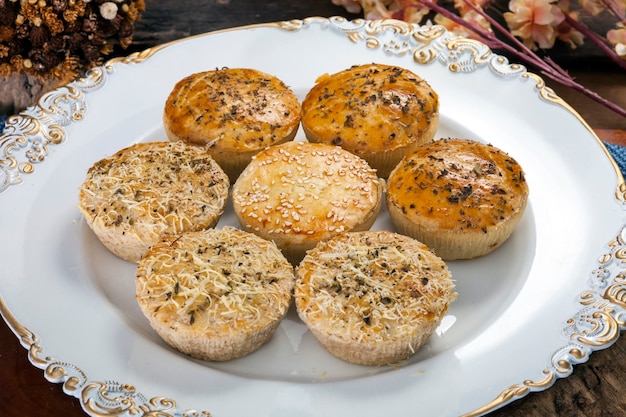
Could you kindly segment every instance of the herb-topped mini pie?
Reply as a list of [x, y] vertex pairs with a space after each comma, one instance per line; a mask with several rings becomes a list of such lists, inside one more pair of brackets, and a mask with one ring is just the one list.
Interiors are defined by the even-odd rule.
[[223, 229], [214, 229], [185, 233], [179, 236], [167, 236], [151, 247], [139, 264], [136, 275], [136, 297], [141, 310], [159, 336], [176, 349], [197, 359], [223, 361], [241, 357], [256, 350], [269, 340], [285, 315], [291, 302], [294, 279], [293, 267], [283, 256], [275, 244], [250, 233], [228, 227]]
[[308, 141], [337, 145], [363, 158], [376, 170], [381, 178], [387, 178], [390, 172], [406, 153], [412, 149], [433, 139], [439, 123], [439, 105], [438, 96], [426, 81], [407, 69], [399, 67], [380, 64], [369, 64], [353, 67], [331, 75], [326, 74], [318, 78], [316, 85], [309, 91], [302, 104], [302, 125]]
[[189, 143], [206, 146], [214, 158], [226, 172], [233, 182], [255, 153], [267, 147], [289, 141], [293, 139], [299, 126], [301, 115], [300, 102], [293, 92], [278, 78], [255, 69], [241, 68], [223, 68], [189, 75], [175, 84], [166, 101], [163, 116], [164, 128], [170, 140], [181, 140]]
[[186, 231], [199, 230], [215, 226], [224, 211], [228, 195], [229, 179], [205, 148], [179, 142], [151, 142], [135, 144], [95, 163], [88, 171], [79, 193], [79, 207], [89, 226], [108, 249], [116, 255], [128, 261], [137, 262], [151, 245], [163, 235], [176, 235]]
[[468, 259], [488, 254], [507, 240], [521, 219], [526, 207], [529, 192], [522, 167], [510, 156], [496, 147], [476, 141], [461, 139], [440, 139], [420, 147], [405, 157], [389, 176], [386, 198], [388, 210], [397, 230], [425, 243], [444, 259]]
[[446, 264], [423, 244], [409, 237], [386, 231], [347, 232], [319, 244], [307, 254], [296, 269], [295, 301], [298, 314], [313, 334], [330, 353], [346, 361], [366, 365], [386, 365], [406, 359], [415, 353], [431, 336], [447, 311], [450, 304], [456, 297], [454, 282]]

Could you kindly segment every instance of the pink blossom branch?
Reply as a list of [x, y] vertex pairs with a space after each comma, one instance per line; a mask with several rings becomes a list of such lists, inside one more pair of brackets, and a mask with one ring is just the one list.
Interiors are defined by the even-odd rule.
[[600, 49], [614, 62], [619, 66], [626, 69], [626, 61], [620, 58], [615, 52], [609, 45], [607, 40], [601, 36], [591, 30], [583, 24], [574, 19], [569, 15], [564, 13], [565, 19], [568, 24], [581, 33], [588, 39], [592, 42]]
[[622, 117], [626, 117], [626, 110], [614, 103], [604, 98], [595, 92], [588, 89], [574, 80], [570, 74], [549, 58], [542, 59], [528, 47], [485, 12], [467, 0], [463, 0], [466, 5], [486, 19], [491, 25], [496, 30], [512, 44], [504, 42], [497, 37], [495, 33], [473, 25], [454, 13], [429, 0], [416, 0], [421, 4], [462, 26], [474, 33], [489, 46], [502, 51], [535, 67], [541, 74], [561, 84], [577, 91], [608, 108]]

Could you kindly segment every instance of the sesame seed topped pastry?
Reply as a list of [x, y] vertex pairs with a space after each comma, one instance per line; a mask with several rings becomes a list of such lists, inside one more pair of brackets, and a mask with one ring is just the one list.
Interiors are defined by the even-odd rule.
[[108, 249], [117, 256], [132, 262], [137, 262], [152, 244], [164, 234], [175, 235], [185, 231], [198, 230], [215, 226], [224, 210], [228, 195], [229, 179], [205, 148], [178, 142], [151, 142], [135, 144], [95, 163], [89, 170], [79, 192], [79, 207], [89, 226]]
[[260, 236], [274, 241], [290, 261], [297, 263], [304, 255], [305, 251], [314, 247], [317, 242], [330, 238], [344, 231], [369, 229], [376, 218], [382, 203], [383, 185], [372, 168], [362, 159], [336, 146], [303, 142], [289, 142], [265, 150], [256, 155], [234, 184], [232, 190], [232, 199], [234, 211], [243, 228]]
[[255, 153], [267, 147], [289, 141], [293, 139], [299, 126], [301, 115], [300, 102], [293, 92], [278, 78], [255, 69], [241, 68], [223, 68], [189, 75], [175, 84], [166, 101], [163, 116], [164, 128], [170, 140], [181, 140], [195, 144], [208, 146], [212, 155], [229, 176], [233, 182]]
[[353, 67], [331, 75], [326, 74], [318, 78], [314, 87], [309, 91], [302, 104], [302, 126], [307, 138], [311, 142], [318, 142], [337, 145], [365, 159], [376, 170], [381, 178], [387, 178], [389, 173], [408, 151], [433, 139], [439, 124], [439, 107], [438, 96], [425, 80], [408, 70], [400, 67], [378, 64], [370, 64]]
[[395, 169], [388, 178], [387, 205], [390, 216], [397, 230], [424, 242], [445, 260], [474, 258], [490, 253], [507, 240], [521, 219], [526, 207], [529, 192], [522, 167], [510, 156], [496, 147], [471, 140], [459, 139], [440, 139], [420, 147], [407, 156]]
[[188, 355], [202, 360], [223, 361], [239, 358], [256, 350], [269, 340], [285, 315], [291, 302], [294, 279], [293, 267], [284, 257], [274, 243], [235, 228], [227, 227], [221, 230], [213, 229], [185, 233], [179, 236], [166, 236], [152, 247], [140, 262], [136, 275], [136, 297], [141, 310], [159, 336], [172, 347]]
[[423, 244], [409, 237], [386, 231], [347, 232], [319, 244], [306, 255], [296, 270], [295, 302], [298, 314], [318, 341], [333, 355], [348, 362], [366, 365], [380, 365], [391, 364], [409, 358], [427, 341], [439, 324], [456, 296], [454, 283], [446, 264]]

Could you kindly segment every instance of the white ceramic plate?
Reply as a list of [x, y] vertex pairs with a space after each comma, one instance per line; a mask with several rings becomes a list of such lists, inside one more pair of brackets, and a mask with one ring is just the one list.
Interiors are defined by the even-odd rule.
[[[616, 270], [624, 256], [623, 179], [601, 143], [584, 122], [536, 76], [473, 41], [456, 38], [439, 27], [420, 27], [400, 22], [311, 18], [213, 33], [180, 41], [107, 63], [79, 81], [48, 94], [38, 105], [10, 119], [0, 141], [0, 263], [0, 312], [30, 352], [30, 359], [53, 382], [63, 383], [65, 392], [78, 398], [88, 415], [144, 416], [159, 412], [163, 416], [196, 415], [205, 411], [216, 417], [255, 416], [362, 416], [405, 415], [436, 416], [481, 415], [535, 390], [545, 390], [595, 350], [609, 346], [618, 338], [626, 301], [623, 277]], [[245, 358], [221, 364], [195, 361], [170, 349], [153, 333], [134, 300], [134, 265], [118, 259], [105, 250], [86, 226], [77, 207], [77, 191], [90, 164], [135, 142], [165, 139], [160, 117], [165, 99], [175, 82], [191, 73], [218, 67], [250, 66], [280, 77], [302, 98], [320, 74], [370, 62], [397, 64], [421, 74], [440, 95], [441, 125], [436, 137], [457, 136], [489, 142], [511, 154], [526, 169], [531, 201], [518, 229], [502, 247], [482, 259], [448, 263], [457, 282], [458, 298], [431, 341], [407, 362], [391, 367], [353, 366], [332, 357], [321, 348], [291, 310], [268, 345]], [[230, 210], [217, 227], [237, 223]], [[390, 228], [384, 211], [374, 228]]]

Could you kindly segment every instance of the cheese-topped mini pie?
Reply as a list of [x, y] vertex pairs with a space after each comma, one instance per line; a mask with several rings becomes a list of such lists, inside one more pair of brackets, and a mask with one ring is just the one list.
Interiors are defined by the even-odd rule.
[[419, 147], [407, 156], [395, 169], [389, 177], [386, 197], [388, 210], [397, 230], [425, 243], [444, 259], [468, 259], [488, 254], [507, 240], [521, 219], [526, 207], [529, 190], [522, 168], [515, 159], [496, 147], [476, 141], [463, 139], [441, 139]]
[[194, 144], [208, 146], [213, 157], [227, 173], [233, 182], [255, 153], [267, 147], [292, 140], [297, 132], [300, 123], [301, 109], [300, 102], [291, 89], [275, 76], [254, 69], [244, 68], [222, 68], [189, 75], [175, 84], [166, 101], [163, 116], [164, 128], [170, 140], [182, 140]]
[[215, 226], [224, 210], [228, 195], [229, 179], [205, 148], [178, 142], [151, 142], [135, 144], [97, 162], [90, 168], [79, 192], [79, 207], [87, 223], [105, 246], [114, 254], [128, 261], [137, 262], [152, 244], [164, 234], [175, 235], [185, 231], [198, 230]]
[[234, 184], [231, 192], [234, 211], [243, 228], [260, 236], [274, 241], [291, 262], [298, 263], [305, 251], [314, 247], [316, 243], [346, 231], [369, 229], [375, 220], [382, 203], [383, 185], [372, 168], [361, 158], [337, 146], [299, 142], [290, 142], [269, 148], [256, 155]]
[[326, 74], [318, 78], [314, 87], [309, 91], [302, 104], [302, 127], [309, 141], [337, 145], [365, 159], [376, 170], [381, 178], [387, 178], [389, 173], [408, 151], [433, 139], [439, 124], [439, 97], [426, 81], [406, 68], [375, 63], [356, 66], [330, 75]]
[[234, 228], [229, 227], [222, 229], [212, 229], [185, 233], [179, 236], [167, 236], [151, 247], [139, 264], [136, 276], [136, 297], [141, 310], [159, 336], [172, 347], [195, 358], [214, 361], [225, 361], [241, 357], [255, 351], [270, 339], [286, 313], [291, 302], [294, 279], [293, 268], [273, 242]]
[[456, 297], [455, 286], [446, 264], [423, 244], [409, 237], [386, 231], [347, 232], [319, 244], [307, 254], [296, 269], [295, 301], [298, 314], [313, 334], [330, 353], [345, 361], [366, 365], [381, 365], [395, 363], [411, 356], [429, 339], [447, 311], [450, 304]]

